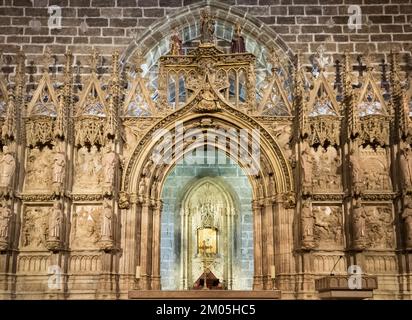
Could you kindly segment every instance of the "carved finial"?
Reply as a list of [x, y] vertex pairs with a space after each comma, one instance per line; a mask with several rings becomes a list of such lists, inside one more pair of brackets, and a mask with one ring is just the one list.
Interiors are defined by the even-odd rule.
[[44, 56], [42, 61], [43, 67], [43, 72], [47, 72], [46, 73], [49, 71], [49, 67], [52, 63], [53, 65], [54, 60], [52, 56], [52, 53], [50, 48], [49, 47], [45, 49], [45, 51]]
[[119, 52], [116, 50], [115, 50], [112, 55], [112, 78], [111, 80], [112, 84], [117, 85], [119, 82]]
[[16, 61], [16, 86], [23, 86], [24, 77], [25, 73], [25, 58], [26, 58], [22, 50], [20, 50], [17, 52]]
[[72, 71], [72, 68], [73, 56], [70, 50], [68, 50], [65, 54], [66, 61], [65, 68], [65, 75], [66, 77], [71, 75]]
[[372, 71], [373, 69], [373, 65], [372, 67], [370, 52], [370, 51], [368, 47], [365, 52], [362, 56], [362, 57], [364, 60], [366, 67], [368, 71]]

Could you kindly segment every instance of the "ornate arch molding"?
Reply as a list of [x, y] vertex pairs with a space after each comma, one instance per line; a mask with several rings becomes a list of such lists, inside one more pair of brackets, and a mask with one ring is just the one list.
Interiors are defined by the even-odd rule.
[[193, 181], [188, 182], [186, 186], [184, 187], [180, 196], [181, 203], [186, 203], [194, 193], [206, 183], [210, 183], [218, 189], [224, 194], [225, 201], [231, 204], [232, 207], [239, 210], [236, 201], [237, 195], [235, 191], [233, 190], [232, 186], [224, 181], [219, 177], [203, 177], [203, 178]]
[[221, 2], [213, 0], [207, 0], [178, 9], [176, 13], [166, 16], [146, 29], [144, 33], [138, 34], [125, 50], [120, 60], [123, 67], [129, 59], [138, 48], [143, 55], [147, 55], [150, 51], [156, 52], [152, 60], [156, 60], [162, 55], [167, 52], [161, 52], [169, 49], [166, 45], [171, 32], [175, 28], [181, 29], [186, 28], [196, 28], [200, 20], [200, 14], [203, 9], [208, 9], [212, 11], [215, 16], [217, 23], [231, 31], [236, 22], [239, 22], [243, 28], [243, 35], [246, 39], [253, 39], [269, 53], [274, 48], [280, 50], [283, 54], [291, 59], [295, 55], [292, 51], [279, 35], [261, 21], [242, 10]]
[[[142, 138], [135, 149], [127, 165], [123, 176], [122, 187], [123, 191], [133, 194], [139, 194], [138, 186], [142, 177], [147, 176], [144, 172], [146, 166], [149, 161], [158, 142], [153, 138], [159, 130], [165, 130], [173, 133], [175, 129], [175, 125], [180, 122], [189, 128], [191, 124], [198, 127], [202, 120], [207, 119], [212, 123], [211, 127], [217, 128], [230, 126], [236, 129], [245, 129], [250, 132], [254, 129], [259, 131], [260, 135], [260, 153], [264, 161], [263, 164], [269, 168], [264, 172], [260, 169], [263, 167], [259, 165], [260, 170], [258, 174], [253, 176], [249, 176], [253, 186], [255, 199], [274, 196], [274, 194], [268, 194], [268, 187], [266, 182], [262, 183], [261, 178], [268, 174], [274, 174], [274, 193], [276, 194], [287, 193], [294, 190], [292, 174], [292, 170], [285, 157], [279, 145], [270, 133], [257, 121], [248, 115], [232, 107], [224, 101], [223, 97], [219, 93], [214, 92], [219, 100], [219, 104], [223, 108], [217, 112], [201, 113], [196, 112], [196, 107], [199, 103], [199, 90], [184, 107], [158, 121]], [[150, 187], [146, 187], [146, 192], [152, 188], [153, 178], [158, 176], [160, 184], [164, 182], [164, 179], [172, 168], [171, 164], [165, 167], [157, 165], [157, 172], [150, 172], [150, 181], [147, 181]], [[179, 141], [176, 138], [170, 148], [176, 146]], [[193, 149], [188, 149], [181, 154], [183, 155]], [[262, 192], [255, 192], [259, 189], [259, 185], [263, 190]], [[239, 160], [240, 167], [246, 166]], [[180, 159], [176, 158], [173, 162], [175, 163]], [[252, 156], [248, 150], [248, 155]]]

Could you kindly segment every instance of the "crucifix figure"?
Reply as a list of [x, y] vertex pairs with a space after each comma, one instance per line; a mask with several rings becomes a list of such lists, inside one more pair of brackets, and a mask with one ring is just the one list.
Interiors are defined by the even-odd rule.
[[207, 250], [212, 248], [212, 246], [208, 246], [207, 247], [205, 239], [204, 241], [203, 239], [202, 246], [199, 246], [199, 248], [202, 252], [202, 254], [203, 260], [202, 258], [204, 273], [204, 285], [203, 290], [208, 290], [207, 283], [207, 273], [208, 267], [206, 257], [206, 252]]

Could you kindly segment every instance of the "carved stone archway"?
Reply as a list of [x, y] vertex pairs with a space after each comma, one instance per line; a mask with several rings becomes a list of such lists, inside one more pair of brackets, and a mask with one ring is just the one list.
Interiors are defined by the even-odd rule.
[[[233, 129], [258, 133], [260, 157], [256, 159], [253, 148], [254, 137], [246, 147], [240, 146], [250, 163], [242, 157], [235, 159], [244, 170], [248, 170], [252, 165], [258, 170], [249, 176], [253, 193], [254, 239], [254, 289], [273, 289], [274, 270], [290, 272], [293, 261], [285, 259], [283, 265], [275, 259], [276, 247], [279, 253], [292, 246], [291, 220], [292, 212], [288, 212], [289, 205], [293, 203], [293, 182], [290, 166], [274, 138], [254, 119], [229, 105], [221, 94], [212, 87], [210, 92], [219, 110], [209, 110], [198, 107], [204, 105], [204, 88], [199, 88], [184, 107], [165, 117], [150, 128], [140, 141], [125, 169], [122, 188], [124, 192], [131, 195], [133, 205], [125, 215], [129, 217], [137, 215], [136, 221], [138, 225], [136, 233], [127, 235], [125, 239], [136, 239], [140, 246], [134, 249], [132, 243], [124, 244], [125, 248], [131, 249], [138, 257], [135, 262], [139, 269], [139, 289], [160, 289], [160, 224], [161, 202], [160, 194], [166, 177], [176, 161], [185, 154], [200, 145], [207, 144], [227, 152], [226, 136], [218, 138]], [[157, 165], [153, 162], [153, 155], [160, 140], [158, 131], [169, 132], [173, 138], [164, 148], [163, 154], [175, 155], [174, 159], [165, 164]], [[183, 124], [183, 132], [196, 127], [201, 135], [207, 129], [217, 137], [217, 142], [203, 141], [185, 144], [184, 134], [179, 134], [177, 124]], [[181, 148], [181, 154], [174, 154], [175, 150]], [[283, 229], [279, 224], [280, 220], [284, 224]]]

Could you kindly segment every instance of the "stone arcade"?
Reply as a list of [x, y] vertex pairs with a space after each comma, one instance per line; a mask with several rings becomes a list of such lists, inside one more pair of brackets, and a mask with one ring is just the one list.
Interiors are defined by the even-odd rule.
[[[308, 299], [322, 298], [314, 281], [324, 278], [327, 286], [335, 280], [348, 279], [348, 267], [356, 265], [362, 269], [364, 286], [375, 288], [373, 298], [411, 299], [412, 201], [412, 122], [410, 118], [412, 88], [405, 72], [401, 72], [399, 54], [390, 54], [389, 73], [381, 75], [367, 52], [360, 58], [365, 67], [365, 72], [354, 71], [355, 62], [349, 53], [342, 53], [337, 69], [321, 44], [310, 66], [280, 41], [268, 40], [259, 56], [248, 52], [248, 43], [259, 40], [247, 31], [254, 23], [239, 17], [232, 21], [233, 40], [222, 47], [217, 42], [214, 27], [218, 20], [212, 7], [193, 10], [187, 14], [188, 23], [193, 23], [191, 39], [184, 42], [181, 35], [188, 26], [176, 23], [169, 32], [167, 50], [159, 56], [160, 45], [152, 44], [153, 51], [136, 49], [146, 38], [133, 42], [124, 53], [113, 52], [109, 74], [101, 75], [99, 53], [93, 49], [88, 64], [91, 73], [87, 78], [75, 79], [72, 53], [67, 52], [63, 72], [55, 78], [49, 73], [52, 51], [45, 52], [42, 77], [34, 90], [26, 94], [25, 52], [19, 52], [13, 77], [0, 76], [1, 148], [0, 163], [0, 299], [109, 299], [150, 296], [152, 291], [165, 298], [192, 290], [191, 295], [205, 295], [204, 290], [195, 291], [194, 286], [205, 270], [219, 279], [217, 296], [232, 295], [235, 290], [258, 292], [265, 298]], [[259, 132], [259, 145], [249, 136], [247, 145], [239, 143], [235, 158], [228, 150], [229, 139], [221, 132]], [[198, 139], [206, 131], [214, 135], [213, 139]], [[170, 140], [158, 136], [157, 132], [169, 132]], [[182, 134], [177, 133], [177, 123], [183, 124]]]

